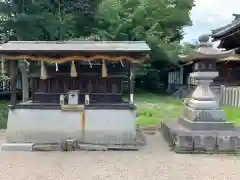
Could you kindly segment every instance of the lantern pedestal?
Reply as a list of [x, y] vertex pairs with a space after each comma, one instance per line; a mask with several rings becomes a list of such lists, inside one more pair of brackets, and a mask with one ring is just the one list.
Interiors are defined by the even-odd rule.
[[188, 102], [189, 107], [193, 108], [194, 109], [219, 109], [219, 105], [216, 100], [209, 86], [212, 81], [214, 80], [211, 80], [218, 76], [218, 72], [194, 72], [189, 75], [193, 78], [195, 78], [198, 84], [195, 90], [192, 95], [192, 99]]
[[226, 122], [226, 119], [225, 112], [219, 108], [219, 105], [214, 96], [209, 86], [212, 81], [213, 78], [217, 77], [218, 73], [219, 72], [194, 72], [189, 75], [197, 80], [198, 84], [195, 90], [192, 95], [192, 96], [184, 110], [183, 114], [181, 115], [179, 119], [179, 123], [188, 128], [194, 130], [228, 130], [234, 127], [232, 123]]

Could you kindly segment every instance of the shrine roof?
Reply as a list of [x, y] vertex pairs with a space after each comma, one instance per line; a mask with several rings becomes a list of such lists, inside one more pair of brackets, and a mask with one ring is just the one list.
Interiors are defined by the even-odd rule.
[[240, 14], [233, 14], [234, 18], [235, 17], [233, 21], [230, 23], [226, 25], [221, 27], [214, 30], [212, 30], [212, 32], [211, 36], [214, 40], [218, 40], [229, 35], [230, 34], [232, 34], [240, 30], [239, 27], [240, 29]]
[[48, 52], [52, 51], [50, 52], [57, 51], [55, 52], [66, 51], [70, 51], [68, 52], [77, 51], [92, 52], [96, 51], [111, 52], [146, 52], [150, 51], [150, 49], [146, 42], [142, 41], [9, 41], [9, 42], [1, 44], [0, 45], [0, 53], [11, 52], [25, 52], [29, 51], [33, 52], [42, 52], [40, 51]]

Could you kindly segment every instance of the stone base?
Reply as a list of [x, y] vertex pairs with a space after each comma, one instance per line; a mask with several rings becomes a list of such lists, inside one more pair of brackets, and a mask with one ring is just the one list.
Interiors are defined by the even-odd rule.
[[146, 144], [145, 139], [139, 127], [137, 127], [136, 134], [136, 138], [133, 144], [110, 144], [106, 145], [102, 144], [97, 144], [85, 143], [78, 141], [74, 139], [68, 139], [64, 141], [61, 143], [4, 143], [2, 146], [1, 150], [4, 151], [78, 151], [82, 150], [87, 151], [97, 151], [118, 150], [133, 150], [133, 151], [137, 150]]
[[201, 100], [201, 101], [194, 99], [190, 99], [188, 102], [188, 106], [194, 109], [204, 109], [202, 110], [207, 109], [217, 109], [219, 106], [217, 102], [216, 101], [206, 100], [205, 101]]
[[195, 122], [188, 120], [181, 116], [178, 120], [180, 124], [187, 128], [192, 130], [199, 131], [204, 130], [204, 131], [221, 130], [232, 130], [234, 128], [234, 124], [231, 122], [207, 122], [195, 121]]
[[234, 124], [230, 122], [227, 122], [226, 119], [225, 113], [224, 111], [219, 109], [207, 110], [197, 110], [190, 107], [185, 107], [185, 108], [181, 117], [180, 115], [179, 122], [180, 124], [189, 129], [196, 130], [232, 130], [230, 129], [234, 128]]
[[178, 153], [240, 153], [240, 130], [235, 128], [227, 131], [215, 130], [211, 130], [199, 131], [188, 129], [183, 126], [176, 120], [170, 120], [165, 122], [162, 126], [162, 132], [165, 138], [169, 143], [173, 150]]
[[226, 116], [224, 111], [220, 109], [212, 109], [208, 110], [204, 109], [205, 110], [194, 109], [190, 107], [185, 107], [183, 112], [182, 117], [183, 117], [191, 121], [196, 121], [207, 122], [211, 121], [210, 122], [216, 121], [214, 122], [225, 122], [226, 120]]
[[120, 145], [111, 145], [91, 144], [86, 144], [78, 143], [77, 141], [73, 140], [68, 140], [60, 144], [52, 144], [48, 143], [44, 144], [36, 143], [37, 144], [29, 143], [4, 143], [1, 150], [4, 151], [78, 151], [82, 150], [87, 151], [98, 151], [117, 150], [138, 150], [140, 146], [136, 145], [138, 144]]

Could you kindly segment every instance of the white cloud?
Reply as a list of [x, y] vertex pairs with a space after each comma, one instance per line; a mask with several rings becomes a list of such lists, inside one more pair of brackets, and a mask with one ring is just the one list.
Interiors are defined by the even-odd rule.
[[192, 10], [191, 15], [193, 25], [194, 26], [185, 28], [186, 35], [185, 36], [184, 41], [190, 41], [198, 38], [198, 36], [204, 33], [208, 33], [213, 29], [215, 29], [230, 23], [233, 19], [232, 13], [240, 13], [240, 0], [195, 0], [195, 6]]

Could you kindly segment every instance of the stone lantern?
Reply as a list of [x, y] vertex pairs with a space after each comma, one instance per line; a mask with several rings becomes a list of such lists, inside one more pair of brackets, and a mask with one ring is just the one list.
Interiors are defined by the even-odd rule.
[[234, 152], [240, 150], [238, 146], [240, 143], [240, 131], [236, 130], [233, 123], [226, 121], [226, 117], [224, 111], [220, 109], [217, 101], [209, 86], [213, 79], [217, 77], [218, 73], [216, 70], [216, 61], [219, 59], [223, 59], [231, 56], [234, 52], [234, 50], [228, 51], [221, 51], [213, 47], [212, 43], [209, 42], [209, 35], [203, 35], [199, 37], [199, 45], [198, 49], [186, 57], [186, 60], [193, 61], [194, 68], [190, 76], [196, 80], [197, 86], [186, 105], [182, 114], [177, 120], [170, 120], [162, 125], [164, 134], [172, 145], [174, 150], [177, 152], [209, 152], [230, 151]]

